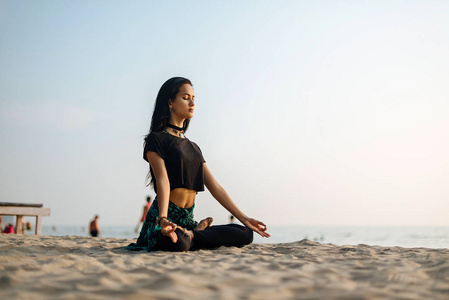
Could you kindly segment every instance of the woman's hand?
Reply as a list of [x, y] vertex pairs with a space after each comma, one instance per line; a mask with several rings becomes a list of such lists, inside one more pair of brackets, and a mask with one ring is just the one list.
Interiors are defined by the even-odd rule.
[[271, 237], [269, 236], [271, 235], [266, 232], [267, 228], [267, 226], [262, 222], [252, 218], [247, 218], [243, 223], [245, 226], [251, 229], [263, 237], [267, 237], [265, 238]]
[[162, 236], [163, 235], [170, 237], [173, 242], [173, 243], [177, 243], [178, 237], [175, 231], [177, 227], [177, 225], [166, 218], [163, 218], [160, 223]]

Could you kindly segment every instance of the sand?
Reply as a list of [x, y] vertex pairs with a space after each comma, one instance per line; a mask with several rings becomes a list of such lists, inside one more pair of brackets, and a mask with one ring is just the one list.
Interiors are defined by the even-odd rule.
[[387, 247], [362, 245], [352, 246], [340, 246], [303, 240], [298, 242], [281, 244], [254, 244], [241, 248], [232, 247], [181, 253], [155, 252], [128, 252], [122, 247], [135, 240], [111, 238], [94, 238], [75, 236], [58, 237], [46, 236], [25, 236], [0, 234], [0, 299], [241, 299], [449, 299], [449, 249]]

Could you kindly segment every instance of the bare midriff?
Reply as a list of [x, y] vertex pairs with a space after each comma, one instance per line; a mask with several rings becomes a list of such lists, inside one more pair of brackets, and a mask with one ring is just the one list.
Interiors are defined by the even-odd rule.
[[184, 188], [177, 188], [172, 190], [171, 189], [170, 194], [169, 201], [181, 208], [189, 208], [193, 206], [195, 201], [195, 199], [197, 192], [194, 190], [192, 190]]

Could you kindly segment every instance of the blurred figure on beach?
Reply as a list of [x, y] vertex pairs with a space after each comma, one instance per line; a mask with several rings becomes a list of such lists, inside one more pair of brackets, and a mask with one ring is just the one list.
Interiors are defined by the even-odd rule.
[[90, 222], [89, 231], [91, 236], [94, 237], [98, 237], [101, 233], [99, 227], [98, 221], [99, 217], [99, 215], [95, 215], [94, 219]]
[[[7, 223], [4, 229], [2, 229], [2, 226], [3, 216], [0, 215], [0, 233], [15, 233], [15, 229], [13, 225], [11, 223]], [[6, 222], [8, 222], [7, 220], [9, 219], [6, 219]]]
[[15, 230], [12, 224], [10, 224], [10, 223], [6, 225], [4, 231], [3, 229], [3, 233], [9, 234], [11, 233], [15, 233]]
[[26, 222], [26, 229], [27, 231], [31, 231], [32, 229], [32, 224], [30, 222]]
[[146, 196], [148, 197], [146, 199], [147, 203], [143, 208], [142, 216], [140, 220], [136, 226], [135, 229], [135, 233], [138, 233], [141, 225], [145, 221], [145, 217], [146, 217], [148, 211], [152, 204], [152, 200], [151, 196]]
[[232, 215], [230, 215], [230, 222], [228, 223], [233, 224], [234, 222], [235, 217]]
[[[21, 232], [22, 230], [21, 234], [25, 234], [25, 221], [23, 217], [22, 219], [22, 221]], [[16, 229], [17, 231], [17, 228]]]

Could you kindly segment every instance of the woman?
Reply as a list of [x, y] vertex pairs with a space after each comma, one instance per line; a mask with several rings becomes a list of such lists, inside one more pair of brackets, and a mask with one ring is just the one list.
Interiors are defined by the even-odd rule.
[[[126, 246], [127, 250], [143, 250], [186, 251], [190, 250], [214, 248], [222, 246], [242, 246], [252, 242], [254, 231], [264, 237], [269, 237], [264, 223], [246, 216], [236, 205], [227, 193], [218, 183], [208, 168], [198, 146], [184, 136], [194, 112], [195, 105], [192, 84], [188, 79], [180, 77], [174, 77], [165, 82], [158, 93], [152, 118], [150, 132], [145, 138], [144, 151], [144, 159], [150, 163], [151, 181], [157, 196], [147, 214], [137, 242]], [[198, 223], [193, 218], [195, 199], [197, 192], [204, 191], [204, 184], [216, 200], [245, 226], [234, 224], [215, 226], [210, 226], [213, 218], [207, 218]]]
[[142, 224], [144, 223], [146, 216], [146, 215], [152, 204], [151, 197], [149, 196], [148, 195], [146, 199], [147, 203], [143, 208], [143, 211], [142, 216], [139, 221], [135, 228], [135, 233], [136, 233], [140, 232], [138, 230], [141, 225]]

